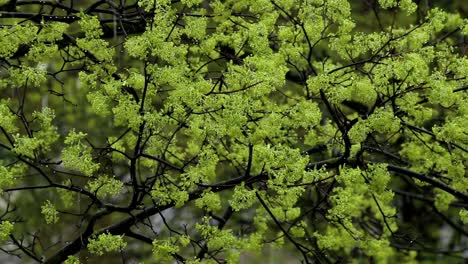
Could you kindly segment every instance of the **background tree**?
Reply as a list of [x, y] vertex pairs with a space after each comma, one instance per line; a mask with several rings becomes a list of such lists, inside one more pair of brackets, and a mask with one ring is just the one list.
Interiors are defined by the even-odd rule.
[[468, 120], [466, 38], [468, 27], [464, 5], [405, 0], [353, 1], [352, 7], [346, 0], [216, 1], [189, 0], [159, 1], [4, 1], [0, 1], [0, 185], [1, 189], [0, 238], [4, 257], [48, 263], [75, 263], [96, 260], [112, 262], [134, 260], [158, 263], [220, 263], [255, 262], [256, 256], [275, 255], [306, 263], [332, 263], [354, 259], [366, 262], [456, 262], [468, 258], [467, 243], [468, 205], [467, 178]]

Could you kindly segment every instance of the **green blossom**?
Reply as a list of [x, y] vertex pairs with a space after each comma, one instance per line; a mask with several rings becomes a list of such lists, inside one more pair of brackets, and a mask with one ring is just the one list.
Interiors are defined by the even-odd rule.
[[418, 5], [412, 2], [414, 1], [410, 0], [401, 0], [399, 3], [400, 8], [406, 12], [409, 15], [413, 13], [417, 10]]
[[[208, 19], [203, 17], [187, 17], [184, 19], [186, 22], [185, 31], [188, 36], [197, 39], [201, 39], [205, 36], [206, 32], [205, 32]], [[193, 1], [191, 2], [197, 2], [195, 1], [191, 0]]]
[[397, 1], [395, 0], [380, 0], [378, 1], [382, 8], [386, 9], [388, 8], [395, 7], [397, 5]]
[[2, 221], [0, 224], [0, 242], [2, 242], [8, 239], [13, 230], [14, 226], [14, 224], [8, 221]]
[[394, 116], [392, 112], [383, 108], [379, 108], [370, 116], [368, 120], [369, 124], [369, 127], [378, 132], [383, 133], [393, 133], [397, 132], [400, 128], [400, 123], [399, 119]]
[[127, 246], [127, 243], [123, 240], [123, 236], [108, 234], [110, 233], [103, 233], [96, 237], [96, 236], [90, 239], [87, 247], [89, 251], [93, 254], [100, 256], [101, 256], [105, 253], [115, 251], [120, 251]]
[[92, 16], [82, 13], [80, 15], [80, 19], [78, 23], [84, 32], [85, 32], [86, 38], [99, 38], [103, 33], [100, 23], [97, 17], [96, 16]]
[[41, 142], [39, 139], [35, 138], [31, 138], [27, 136], [22, 136], [19, 134], [15, 134], [13, 137], [15, 142], [13, 151], [17, 154], [32, 157], [34, 157], [35, 151], [36, 150], [41, 146]]
[[12, 83], [16, 86], [27, 86], [38, 87], [42, 85], [46, 80], [46, 73], [47, 73], [45, 69], [40, 67], [33, 67], [23, 66], [20, 68], [14, 68], [10, 69], [10, 74]]
[[53, 204], [48, 200], [41, 206], [41, 212], [44, 216], [47, 224], [55, 224], [59, 219], [58, 212]]
[[203, 194], [201, 198], [197, 199], [195, 202], [196, 206], [200, 208], [205, 208], [209, 211], [216, 211], [222, 208], [221, 204], [221, 200], [218, 194], [213, 192], [208, 191]]
[[[26, 45], [30, 43], [36, 39], [36, 34], [38, 30], [37, 27], [28, 22], [25, 23], [17, 24], [11, 27], [4, 27], [0, 28], [0, 58], [8, 58], [12, 56], [17, 50], [21, 45]], [[14, 70], [13, 68], [9, 71]]]
[[161, 262], [168, 262], [172, 259], [172, 255], [178, 252], [179, 251], [179, 247], [169, 240], [155, 240], [152, 242], [153, 248], [153, 256], [156, 261]]
[[449, 207], [449, 206], [456, 198], [452, 195], [446, 192], [436, 189], [435, 192], [436, 192], [435, 201], [434, 205], [435, 205], [438, 210], [443, 211], [447, 211]]
[[468, 224], [468, 210], [464, 209], [461, 209], [459, 213], [460, 218], [461, 220], [464, 224]]
[[98, 170], [100, 165], [94, 162], [91, 153], [91, 149], [85, 145], [82, 141], [87, 135], [81, 132], [77, 133], [73, 130], [71, 130], [66, 138], [64, 142], [67, 146], [63, 149], [62, 154], [62, 160], [66, 168], [77, 170], [84, 173], [85, 175], [90, 176], [96, 171]]
[[[61, 189], [57, 189], [58, 194], [65, 208], [69, 208], [73, 206], [76, 201], [77, 194], [73, 192], [71, 192], [67, 189], [59, 188]], [[62, 185], [67, 186], [71, 186], [71, 181], [68, 179], [63, 182]]]
[[1, 165], [1, 161], [0, 163], [0, 194], [4, 193], [3, 192], [3, 188], [5, 188], [13, 185], [14, 183], [14, 175], [11, 169], [9, 169], [6, 167]]
[[189, 7], [191, 7], [195, 5], [201, 4], [204, 1], [200, 0], [182, 0], [182, 3], [186, 4]]
[[368, 176], [370, 179], [370, 190], [376, 193], [380, 193], [384, 192], [387, 187], [387, 186], [391, 179], [391, 177], [389, 173], [386, 168], [386, 164], [377, 164], [375, 165], [369, 165], [368, 172], [369, 172]]
[[466, 35], [464, 36], [468, 35], [468, 22], [465, 18], [464, 25], [462, 27], [462, 31], [461, 31], [463, 35]]
[[247, 188], [242, 184], [234, 188], [234, 192], [229, 202], [232, 207], [234, 211], [240, 211], [241, 209], [245, 209], [249, 208], [253, 205], [256, 200], [255, 193], [255, 191], [251, 190], [247, 190]]
[[357, 144], [362, 142], [366, 139], [369, 132], [371, 132], [368, 122], [359, 118], [357, 123], [355, 123], [349, 132], [348, 135], [352, 142]]
[[132, 100], [130, 96], [123, 96], [119, 98], [119, 103], [116, 107], [112, 108], [112, 113], [113, 111], [114, 117], [115, 125], [119, 126], [122, 125], [127, 125], [135, 130], [137, 130], [142, 122], [142, 118], [139, 112], [139, 106], [136, 102]]
[[88, 183], [89, 189], [91, 192], [96, 193], [98, 197], [103, 198], [101, 197], [113, 196], [119, 194], [123, 187], [123, 182], [114, 178], [111, 178], [107, 176], [101, 176], [96, 179]]
[[151, 192], [151, 197], [157, 201], [157, 204], [162, 206], [167, 205], [173, 202], [176, 208], [182, 207], [189, 198], [189, 195], [187, 191], [177, 187], [173, 185], [164, 185], [157, 183], [153, 188]]
[[67, 23], [57, 22], [49, 22], [47, 23], [42, 25], [41, 31], [39, 33], [37, 37], [37, 40], [41, 42], [49, 42], [58, 41], [62, 39], [63, 37], [63, 33], [65, 33], [69, 26]]
[[108, 116], [111, 113], [110, 108], [110, 99], [109, 97], [104, 95], [100, 92], [95, 91], [97, 92], [92, 92], [87, 95], [88, 100], [91, 104], [91, 108], [93, 112], [104, 117]]
[[112, 48], [108, 47], [108, 43], [104, 40], [100, 39], [76, 39], [78, 47], [93, 54], [99, 61], [111, 61], [114, 54], [114, 50]]
[[65, 264], [80, 264], [79, 258], [74, 256], [68, 256], [64, 263]]
[[41, 112], [34, 112], [32, 116], [36, 119], [36, 121], [40, 126], [40, 130], [34, 134], [34, 138], [39, 142], [40, 146], [40, 151], [45, 153], [51, 149], [51, 145], [57, 141], [59, 137], [59, 135], [57, 131], [57, 127], [52, 124], [53, 119], [55, 118], [55, 114], [53, 110], [47, 107], [44, 107]]

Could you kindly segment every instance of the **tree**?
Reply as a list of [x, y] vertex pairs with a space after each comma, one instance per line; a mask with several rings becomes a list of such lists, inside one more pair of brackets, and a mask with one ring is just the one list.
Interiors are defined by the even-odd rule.
[[121, 1], [25, 1], [1, 0], [0, 5], [0, 185], [1, 189], [0, 236], [2, 254], [44, 263], [86, 263], [88, 258], [115, 261], [134, 259], [151, 263], [234, 263], [268, 253], [270, 246], [303, 263], [334, 263], [353, 259], [381, 263], [432, 261], [460, 261], [467, 258], [468, 178], [466, 173], [468, 145], [468, 61], [465, 55], [468, 20], [459, 14], [445, 11], [431, 1], [389, 0], [354, 2], [352, 8], [346, 0], [267, 0], [205, 1], [201, 0]]

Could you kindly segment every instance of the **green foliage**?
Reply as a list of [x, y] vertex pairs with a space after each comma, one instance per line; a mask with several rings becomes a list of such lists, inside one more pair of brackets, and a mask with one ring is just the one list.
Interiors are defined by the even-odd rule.
[[41, 207], [41, 212], [43, 215], [47, 224], [56, 224], [59, 219], [58, 212], [55, 207], [55, 206], [51, 201], [47, 200]]
[[239, 185], [241, 186], [236, 186], [236, 187], [230, 201], [230, 205], [232, 206], [233, 210], [238, 211], [242, 209], [250, 208], [254, 203], [255, 201], [255, 191], [249, 190], [246, 189], [244, 185]]
[[162, 241], [158, 240], [154, 240], [152, 244], [153, 246], [153, 256], [155, 260], [161, 263], [169, 262], [170, 261], [172, 257], [171, 255], [178, 252], [180, 248], [176, 245], [174, 245], [172, 241], [168, 240]]
[[[0, 30], [0, 45], [3, 49], [0, 49], [0, 56], [3, 58], [8, 58], [12, 56], [16, 52], [20, 45], [28, 44], [33, 41], [36, 37], [37, 27], [29, 23], [24, 23], [22, 24], [15, 25], [12, 27], [2, 27]], [[18, 78], [19, 81], [22, 78]]]
[[83, 140], [86, 136], [86, 134], [81, 132], [77, 133], [73, 130], [71, 130], [68, 135], [65, 139], [64, 142], [66, 146], [62, 152], [62, 159], [65, 167], [71, 169], [79, 171], [84, 173], [85, 175], [90, 176], [99, 168], [99, 164], [93, 162], [90, 148], [84, 144]]
[[7, 102], [0, 102], [0, 119], [1, 127], [6, 130], [6, 132], [11, 133], [15, 133], [18, 129], [15, 125], [16, 122], [15, 117], [8, 107]]
[[2, 221], [0, 224], [0, 241], [2, 242], [8, 239], [13, 230], [14, 226], [13, 223], [12, 223], [8, 221]]
[[156, 200], [158, 204], [162, 206], [174, 203], [176, 207], [180, 207], [183, 206], [186, 201], [188, 201], [189, 197], [188, 192], [184, 190], [173, 186], [172, 185], [166, 186], [157, 184], [152, 190], [151, 193], [151, 197]]
[[202, 195], [202, 197], [196, 200], [195, 203], [197, 207], [202, 208], [206, 208], [206, 210], [211, 211], [217, 211], [222, 208], [221, 201], [221, 200], [218, 194], [213, 192], [207, 191]]
[[101, 256], [102, 255], [108, 252], [116, 251], [120, 251], [124, 248], [126, 247], [127, 243], [123, 240], [123, 236], [116, 235], [112, 235], [107, 233], [102, 233], [104, 234], [101, 234], [96, 237], [90, 239], [87, 247], [89, 251], [93, 254]]
[[14, 183], [14, 174], [12, 170], [0, 164], [0, 192], [3, 192], [3, 189], [13, 185]]
[[[159, 263], [237, 263], [271, 255], [278, 262], [332, 263], [337, 262], [414, 263], [434, 260], [448, 263], [463, 257], [463, 229], [468, 221], [467, 205], [468, 93], [468, 61], [466, 57], [467, 22], [465, 9], [449, 10], [446, 2], [400, 0], [358, 1], [334, 0], [303, 0], [147, 1], [69, 1], [70, 6], [59, 1], [0, 1], [0, 220], [0, 240], [9, 251], [49, 263], [78, 263], [82, 261], [116, 261], [110, 252], [122, 251], [119, 257]], [[37, 218], [42, 214], [49, 229], [44, 223], [20, 220]], [[90, 257], [79, 254], [86, 242]], [[454, 236], [444, 237], [446, 228], [453, 228]]]
[[[64, 189], [58, 189], [57, 191], [60, 198], [64, 207], [67, 208], [71, 208], [74, 204], [76, 200], [76, 194], [69, 191], [70, 190]], [[71, 185], [71, 181], [69, 180], [67, 180], [62, 183], [65, 186], [69, 186]]]
[[111, 196], [117, 195], [122, 190], [123, 184], [122, 182], [114, 178], [111, 178], [107, 176], [101, 176], [96, 179], [88, 183], [89, 190], [94, 193], [96, 193], [98, 197], [102, 197]]
[[78, 258], [74, 256], [68, 256], [66, 260], [63, 262], [66, 264], [80, 264], [79, 258]]
[[465, 224], [468, 224], [468, 210], [464, 209], [461, 209], [459, 213], [461, 221]]
[[[238, 240], [234, 235], [231, 230], [227, 229], [223, 230], [220, 230], [216, 227], [210, 225], [206, 223], [196, 224], [195, 229], [200, 232], [201, 236], [207, 240], [207, 246], [209, 250], [222, 250], [226, 252], [226, 263], [238, 263], [239, 259], [239, 249], [242, 248], [242, 241]], [[209, 219], [204, 219], [206, 222]]]

